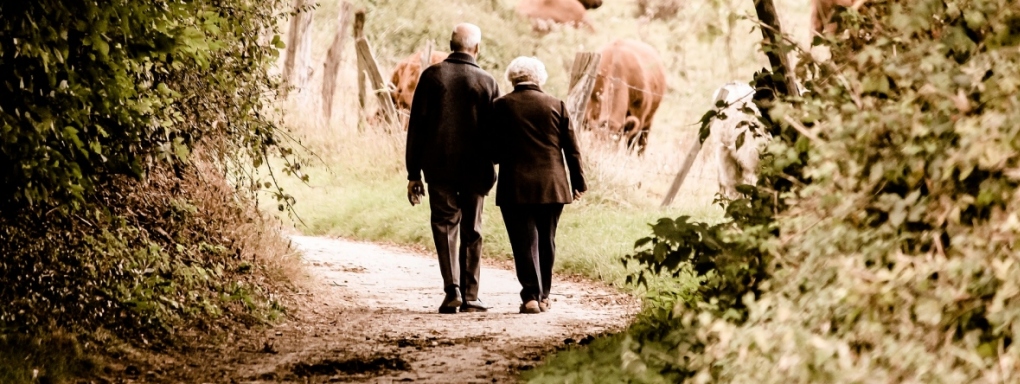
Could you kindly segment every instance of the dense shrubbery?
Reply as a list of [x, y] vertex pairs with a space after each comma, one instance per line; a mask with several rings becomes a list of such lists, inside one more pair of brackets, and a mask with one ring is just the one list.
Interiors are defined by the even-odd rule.
[[0, 89], [0, 117], [4, 126], [0, 133], [0, 199], [8, 215], [17, 207], [65, 209], [86, 200], [98, 185], [114, 174], [141, 178], [155, 163], [179, 163], [187, 160], [190, 150], [203, 138], [224, 142], [257, 158], [275, 143], [274, 128], [259, 114], [271, 85], [263, 67], [275, 58], [276, 51], [258, 40], [272, 33], [276, 2], [255, 4], [242, 1], [201, 1], [184, 4], [164, 1], [144, 2], [122, 0], [100, 6], [96, 2], [78, 1], [5, 2], [0, 10], [4, 16], [0, 29], [4, 38], [0, 64], [4, 85]]
[[254, 251], [273, 253], [275, 236], [249, 201], [239, 198], [221, 176], [207, 165], [187, 166], [179, 176], [166, 169], [153, 169], [143, 182], [121, 180], [109, 184], [100, 192], [93, 209], [69, 216], [52, 214], [39, 221], [0, 219], [0, 234], [5, 240], [0, 246], [0, 276], [6, 283], [0, 289], [0, 296], [7, 304], [0, 309], [0, 322], [5, 328], [29, 331], [54, 325], [84, 330], [106, 328], [124, 335], [137, 335], [148, 338], [170, 334], [185, 321], [203, 322], [226, 315], [246, 323], [258, 322], [275, 309], [275, 304], [266, 301], [265, 260], [254, 255]]
[[1020, 268], [1017, 247], [1020, 200], [1020, 135], [1015, 122], [1020, 120], [1020, 4], [1007, 0], [939, 1], [875, 1], [843, 17], [848, 29], [843, 36], [829, 36], [832, 60], [818, 63], [805, 56], [797, 68], [811, 94], [779, 103], [769, 112], [782, 139], [774, 141], [764, 158], [761, 182], [727, 208], [730, 223], [711, 227], [681, 219], [659, 221], [650, 239], [642, 240], [634, 258], [655, 269], [676, 270], [687, 265], [704, 274], [698, 300], [680, 302], [657, 328], [635, 333], [645, 341], [624, 351], [643, 358], [633, 369], [651, 368], [697, 382], [1019, 382], [1020, 349], [1013, 340], [1020, 323]]
[[266, 269], [279, 267], [252, 253], [259, 246], [265, 254], [281, 251], [277, 235], [257, 236], [267, 227], [255, 210], [249, 194], [261, 182], [244, 171], [262, 164], [271, 151], [282, 149], [274, 122], [264, 114], [276, 88], [266, 71], [276, 56], [274, 32], [279, 1], [204, 0], [187, 2], [119, 0], [108, 2], [44, 0], [0, 3], [0, 179], [0, 303], [0, 333], [31, 333], [58, 327], [80, 335], [104, 328], [135, 341], [161, 340], [183, 324], [214, 325], [204, 320], [226, 317], [248, 323], [266, 320], [275, 309], [267, 297]]

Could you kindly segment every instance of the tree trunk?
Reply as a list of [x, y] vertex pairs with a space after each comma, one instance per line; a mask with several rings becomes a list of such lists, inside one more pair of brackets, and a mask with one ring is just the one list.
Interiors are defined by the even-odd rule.
[[299, 91], [306, 85], [311, 73], [310, 63], [311, 45], [311, 35], [309, 31], [314, 15], [313, 0], [294, 0], [295, 15], [291, 19], [290, 27], [287, 38], [286, 55], [282, 74], [284, 85], [282, 96], [286, 98], [292, 88]]
[[[362, 65], [360, 58], [357, 62], [357, 75], [358, 97], [360, 109], [363, 113], [366, 105], [366, 88], [365, 69]], [[355, 14], [353, 33], [355, 40], [359, 39], [364, 37], [363, 30], [365, 22], [365, 10], [358, 10]]]
[[760, 27], [763, 37], [763, 48], [772, 68], [772, 73], [775, 79], [776, 91], [785, 96], [791, 96], [797, 89], [796, 83], [790, 69], [786, 46], [782, 39], [782, 29], [772, 0], [754, 0], [755, 7], [757, 15], [763, 26]]
[[338, 74], [342, 60], [344, 46], [346, 41], [347, 29], [350, 25], [352, 5], [348, 2], [344, 2], [338, 17], [338, 26], [332, 43], [327, 53], [327, 57], [324, 64], [324, 68], [322, 84], [322, 100], [323, 116], [327, 122], [331, 119]]

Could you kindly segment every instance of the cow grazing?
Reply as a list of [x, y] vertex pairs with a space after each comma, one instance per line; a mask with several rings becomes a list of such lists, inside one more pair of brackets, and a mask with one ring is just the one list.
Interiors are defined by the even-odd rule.
[[[420, 51], [409, 56], [395, 66], [391, 78], [391, 90], [390, 94], [395, 106], [398, 110], [410, 110], [414, 92], [418, 83], [419, 78], [423, 70], [421, 66], [421, 57], [424, 52]], [[436, 51], [431, 51], [430, 65], [438, 63], [446, 59], [449, 53]]]
[[517, 6], [517, 12], [531, 21], [533, 30], [537, 32], [548, 32], [555, 24], [564, 24], [576, 27], [584, 26], [591, 30], [595, 30], [585, 14], [587, 9], [596, 9], [602, 5], [602, 0], [520, 0]]
[[[757, 181], [757, 172], [760, 150], [770, 138], [769, 134], [758, 128], [751, 130], [751, 124], [760, 127], [757, 117], [761, 115], [753, 101], [755, 90], [746, 83], [730, 82], [715, 91], [712, 98], [715, 106], [721, 101], [725, 105], [718, 110], [726, 118], [718, 117], [711, 122], [710, 144], [713, 148], [718, 168], [718, 180], [720, 192], [725, 198], [734, 199], [740, 196], [735, 187], [740, 184], [756, 185]], [[749, 109], [755, 115], [749, 115], [744, 111]], [[737, 142], [742, 141], [738, 149]]]
[[658, 108], [666, 88], [665, 69], [655, 49], [647, 44], [636, 40], [621, 39], [612, 42], [600, 50], [601, 58], [596, 79], [587, 110], [587, 125], [598, 133], [609, 136], [615, 139], [626, 138], [627, 148], [636, 149], [639, 155], [644, 153], [654, 114]]
[[811, 9], [811, 27], [814, 32], [820, 34], [831, 34], [836, 33], [839, 28], [838, 22], [832, 20], [837, 13], [839, 7], [848, 8], [852, 7], [859, 8], [865, 1], [858, 0], [859, 4], [855, 4], [855, 0], [812, 0]]

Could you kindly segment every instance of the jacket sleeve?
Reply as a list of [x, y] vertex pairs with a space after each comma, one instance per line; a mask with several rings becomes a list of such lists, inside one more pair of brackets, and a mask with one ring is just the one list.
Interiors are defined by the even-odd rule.
[[490, 77], [490, 83], [488, 91], [487, 102], [480, 111], [480, 126], [482, 133], [483, 146], [482, 147], [485, 152], [485, 157], [494, 163], [499, 163], [495, 150], [497, 150], [497, 130], [500, 126], [499, 119], [496, 117], [495, 104], [496, 99], [500, 96], [498, 85], [494, 79]]
[[405, 157], [407, 172], [409, 181], [422, 181], [422, 163], [428, 136], [433, 134], [434, 128], [429, 126], [432, 122], [428, 115], [430, 99], [434, 85], [431, 80], [430, 71], [426, 70], [414, 92], [408, 124]]
[[504, 150], [503, 145], [506, 141], [506, 135], [507, 133], [505, 121], [507, 117], [505, 113], [505, 102], [501, 100], [493, 102], [492, 115], [492, 128], [487, 147], [489, 155], [494, 164], [499, 164], [504, 161]]
[[561, 102], [560, 112], [562, 117], [559, 128], [561, 148], [565, 157], [571, 184], [573, 190], [583, 192], [587, 191], [586, 181], [584, 174], [582, 158], [577, 142], [575, 133], [570, 123], [570, 120], [565, 103]]

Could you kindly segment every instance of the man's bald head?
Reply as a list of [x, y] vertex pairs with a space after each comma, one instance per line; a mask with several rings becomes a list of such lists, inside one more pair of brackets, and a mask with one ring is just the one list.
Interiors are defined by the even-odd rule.
[[479, 27], [473, 24], [467, 23], [460, 23], [454, 27], [450, 42], [451, 51], [467, 53], [473, 56], [477, 55], [479, 46], [481, 41], [481, 31]]

